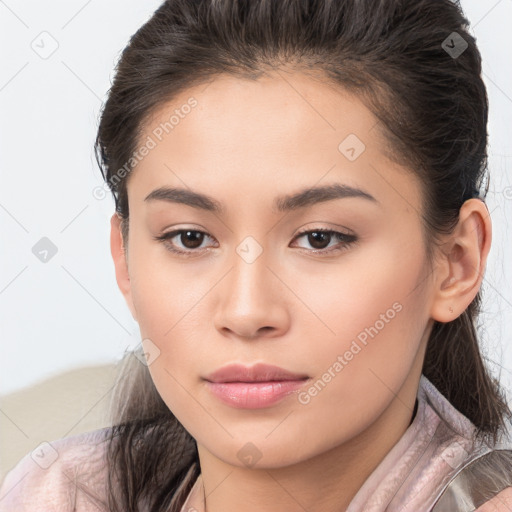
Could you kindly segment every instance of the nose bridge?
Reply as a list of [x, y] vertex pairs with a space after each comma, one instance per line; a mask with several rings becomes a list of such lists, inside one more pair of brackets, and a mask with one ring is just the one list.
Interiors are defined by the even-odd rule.
[[248, 235], [236, 246], [232, 259], [232, 270], [230, 278], [228, 280], [231, 289], [229, 295], [233, 297], [234, 299], [243, 303], [257, 299], [262, 299], [265, 294], [265, 289], [268, 279], [269, 269], [267, 268], [268, 262], [268, 253], [263, 246], [255, 237]]
[[226, 329], [240, 336], [251, 338], [255, 337], [261, 328], [272, 328], [275, 335], [283, 330], [287, 315], [281, 304], [281, 300], [277, 303], [276, 278], [269, 268], [272, 264], [269, 260], [269, 254], [259, 242], [253, 236], [246, 236], [236, 247], [229, 261], [230, 271], [223, 280], [223, 284], [219, 289], [220, 299], [217, 303], [217, 310], [215, 314], [215, 321], [217, 329], [222, 330]]

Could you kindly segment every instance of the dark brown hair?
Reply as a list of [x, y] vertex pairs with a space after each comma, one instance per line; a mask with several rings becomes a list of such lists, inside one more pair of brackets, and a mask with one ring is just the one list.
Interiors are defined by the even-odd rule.
[[[378, 118], [390, 158], [409, 167], [422, 183], [425, 250], [430, 264], [442, 234], [450, 234], [457, 223], [460, 208], [466, 199], [479, 196], [484, 201], [488, 186], [481, 191], [487, 168], [487, 131], [488, 101], [481, 75], [481, 57], [459, 4], [448, 0], [170, 0], [163, 2], [150, 19], [133, 35], [117, 63], [114, 81], [102, 111], [95, 148], [99, 167], [115, 198], [116, 210], [122, 219], [123, 240], [127, 250], [129, 210], [126, 186], [143, 126], [157, 108], [191, 86], [211, 81], [222, 73], [253, 80], [286, 64], [304, 73], [320, 74], [330, 83], [356, 94]], [[123, 360], [112, 411], [113, 430], [108, 455], [110, 481], [109, 510], [134, 512], [144, 505], [149, 511], [178, 510], [200, 471], [196, 443], [160, 398], [146, 367], [129, 352]], [[435, 322], [426, 351], [423, 373], [441, 393], [477, 427], [477, 436], [493, 444], [511, 412], [497, 380], [491, 376], [480, 354], [476, 324], [481, 302], [480, 290], [468, 308], [456, 319], [448, 323]]]

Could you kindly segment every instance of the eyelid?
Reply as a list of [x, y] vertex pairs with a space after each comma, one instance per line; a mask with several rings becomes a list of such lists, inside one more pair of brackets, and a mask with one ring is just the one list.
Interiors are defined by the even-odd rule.
[[294, 237], [298, 235], [302, 234], [306, 232], [317, 231], [324, 231], [337, 232], [343, 234], [347, 236], [356, 236], [355, 232], [347, 227], [339, 224], [328, 223], [320, 221], [313, 221], [309, 222], [298, 229]]
[[293, 237], [293, 241], [301, 238], [311, 233], [319, 232], [328, 233], [336, 237], [344, 239], [341, 243], [342, 247], [341, 248], [327, 249], [310, 249], [298, 248], [309, 254], [319, 254], [323, 256], [327, 256], [340, 253], [347, 249], [358, 241], [358, 237], [352, 233], [346, 233], [330, 228], [323, 228], [306, 228]]
[[[307, 227], [303, 228], [293, 236], [292, 242], [311, 233], [319, 232], [328, 233], [343, 240], [339, 243], [342, 244], [342, 248], [326, 249], [307, 249], [299, 247], [298, 249], [307, 254], [319, 254], [324, 257], [342, 252], [358, 241], [358, 237], [353, 232], [348, 233], [323, 226], [324, 227]], [[204, 230], [188, 227], [179, 227], [157, 236], [151, 237], [157, 241], [164, 244], [169, 251], [184, 257], [191, 257], [198, 256], [208, 251], [209, 248], [197, 249], [177, 249], [171, 245], [168, 241], [188, 231], [202, 234], [209, 238], [214, 239], [214, 237]], [[353, 231], [345, 228], [348, 231]]]
[[173, 248], [169, 242], [171, 239], [176, 237], [187, 231], [193, 232], [200, 233], [210, 238], [214, 238], [205, 231], [201, 229], [187, 227], [185, 228], [176, 228], [169, 231], [156, 236], [151, 237], [156, 241], [162, 243], [169, 251], [177, 254], [186, 255], [193, 255], [197, 254], [201, 251], [203, 251], [206, 249], [192, 249], [186, 250]]

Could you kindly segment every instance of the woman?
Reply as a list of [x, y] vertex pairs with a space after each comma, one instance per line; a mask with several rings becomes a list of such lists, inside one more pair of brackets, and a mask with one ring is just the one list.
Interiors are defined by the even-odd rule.
[[485, 202], [487, 96], [481, 77], [481, 58], [460, 7], [448, 0], [304, 0], [300, 1], [168, 0], [133, 37], [121, 57], [102, 115], [96, 145], [99, 165], [117, 203], [111, 222], [111, 248], [118, 285], [141, 331], [141, 350], [124, 356], [112, 409], [112, 427], [51, 443], [59, 458], [43, 469], [27, 455], [4, 481], [0, 510], [230, 511], [376, 511], [511, 510], [512, 450], [509, 426], [511, 413], [503, 393], [482, 361], [475, 325], [480, 305], [480, 291], [491, 241], [491, 221]]

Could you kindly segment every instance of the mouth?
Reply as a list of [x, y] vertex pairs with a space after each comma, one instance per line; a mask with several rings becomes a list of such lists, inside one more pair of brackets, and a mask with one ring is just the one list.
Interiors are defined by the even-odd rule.
[[210, 382], [255, 382], [284, 381], [295, 381], [308, 378], [308, 375], [291, 372], [277, 366], [259, 363], [250, 367], [238, 364], [233, 364], [227, 365], [212, 373], [204, 379]]
[[224, 403], [236, 408], [257, 409], [271, 406], [279, 402], [287, 396], [299, 390], [311, 378], [304, 374], [294, 373], [279, 367], [260, 363], [251, 367], [235, 364], [225, 366], [204, 378], [206, 385], [210, 392]]

